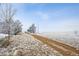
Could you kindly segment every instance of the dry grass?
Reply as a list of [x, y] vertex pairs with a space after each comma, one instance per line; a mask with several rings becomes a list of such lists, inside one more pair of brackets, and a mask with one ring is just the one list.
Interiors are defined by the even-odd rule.
[[64, 43], [74, 47], [78, 49], [79, 51], [79, 35], [77, 33], [77, 35], [72, 32], [59, 33], [57, 32], [55, 33], [46, 33], [38, 34], [49, 38], [52, 40], [61, 41], [59, 42], [64, 42]]
[[66, 56], [73, 55], [79, 55], [79, 51], [77, 50], [76, 49], [76, 48], [70, 46], [60, 42], [58, 42], [54, 40], [48, 39], [48, 38], [37, 35], [31, 35], [33, 36], [44, 43], [50, 46], [64, 55], [68, 55]]

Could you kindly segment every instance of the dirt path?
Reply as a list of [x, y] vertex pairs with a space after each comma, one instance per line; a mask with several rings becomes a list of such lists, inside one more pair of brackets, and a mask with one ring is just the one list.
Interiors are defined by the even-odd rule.
[[46, 44], [53, 48], [65, 56], [72, 56], [79, 55], [79, 50], [75, 50], [77, 49], [66, 44], [53, 40], [50, 39], [42, 36], [32, 34], [32, 36]]

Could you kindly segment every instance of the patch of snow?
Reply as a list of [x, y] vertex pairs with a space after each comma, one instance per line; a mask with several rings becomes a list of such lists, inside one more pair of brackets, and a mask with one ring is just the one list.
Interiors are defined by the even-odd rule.
[[5, 38], [3, 37], [7, 36], [9, 35], [5, 34], [0, 33], [0, 38]]

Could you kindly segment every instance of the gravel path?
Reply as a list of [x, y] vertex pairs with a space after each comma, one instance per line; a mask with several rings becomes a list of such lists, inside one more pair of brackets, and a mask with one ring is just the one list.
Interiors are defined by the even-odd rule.
[[54, 56], [58, 55], [56, 56], [60, 55], [61, 55], [61, 54], [52, 48], [48, 46], [40, 41], [31, 36], [27, 34], [23, 34], [21, 35], [17, 35], [12, 37], [10, 41], [11, 41], [11, 44], [6, 48], [0, 48], [0, 55], [5, 56], [9, 56], [7, 55], [11, 56], [16, 55], [31, 56]]

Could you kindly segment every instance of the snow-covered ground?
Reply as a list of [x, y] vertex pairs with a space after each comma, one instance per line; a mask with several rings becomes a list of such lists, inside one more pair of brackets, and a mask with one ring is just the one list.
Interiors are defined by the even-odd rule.
[[3, 37], [7, 36], [9, 35], [5, 34], [0, 33], [0, 38], [5, 38]]
[[45, 36], [51, 39], [60, 41], [70, 45], [77, 48], [78, 50], [79, 48], [79, 34], [78, 33], [76, 34], [73, 32], [60, 32], [62, 33], [58, 32], [59, 33], [53, 32], [55, 33], [51, 32], [53, 33], [42, 33], [39, 35]]
[[11, 44], [6, 48], [0, 48], [0, 55], [5, 56], [6, 56], [10, 55], [8, 56], [12, 55], [10, 56], [17, 55], [21, 55], [21, 54], [25, 56], [30, 56], [28, 55], [33, 56], [51, 56], [52, 54], [52, 56], [56, 55], [54, 56], [59, 55], [63, 55], [61, 54], [52, 48], [48, 46], [40, 41], [36, 39], [30, 35], [26, 34], [21, 34], [19, 35], [14, 35], [10, 40]]

